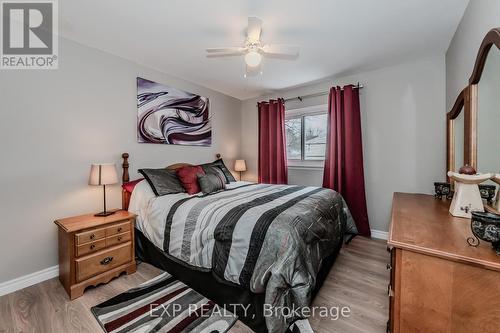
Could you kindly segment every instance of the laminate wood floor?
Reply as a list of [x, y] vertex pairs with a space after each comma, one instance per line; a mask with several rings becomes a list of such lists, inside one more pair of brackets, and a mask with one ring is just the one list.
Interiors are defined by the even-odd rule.
[[[349, 307], [351, 312], [349, 317], [336, 320], [316, 316], [309, 319], [315, 332], [325, 333], [338, 332], [346, 333], [353, 332], [385, 332], [388, 315], [388, 304], [387, 287], [389, 280], [389, 274], [386, 268], [389, 258], [384, 241], [374, 240], [357, 237], [348, 246], [344, 246], [334, 266], [314, 302], [312, 306]], [[136, 273], [131, 275], [123, 275], [107, 284], [88, 289], [83, 296], [71, 302], [59, 281], [55, 278], [10, 294], [0, 297], [0, 332], [60, 332], [64, 333], [77, 332], [103, 332], [90, 311], [91, 307], [108, 299], [158, 275], [160, 271], [150, 265], [144, 263], [139, 265]], [[252, 332], [243, 323], [239, 322], [229, 332], [234, 333], [245, 333]]]

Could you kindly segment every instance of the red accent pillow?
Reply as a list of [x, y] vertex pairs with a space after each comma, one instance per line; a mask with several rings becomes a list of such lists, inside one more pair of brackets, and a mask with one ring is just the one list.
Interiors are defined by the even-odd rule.
[[177, 175], [182, 185], [185, 189], [188, 194], [193, 194], [200, 193], [201, 189], [198, 182], [198, 177], [197, 179], [198, 174], [205, 175], [204, 169], [200, 166], [188, 166], [180, 168], [176, 171]]
[[145, 179], [143, 178], [141, 178], [139, 179], [127, 182], [122, 184], [122, 188], [129, 193], [132, 193], [136, 185], [143, 180]]

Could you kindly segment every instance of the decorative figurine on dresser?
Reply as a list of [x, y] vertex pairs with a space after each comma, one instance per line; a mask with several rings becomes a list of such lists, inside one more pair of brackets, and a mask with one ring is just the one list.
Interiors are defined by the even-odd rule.
[[492, 178], [493, 175], [489, 173], [485, 174], [477, 174], [473, 168], [468, 166], [460, 168], [459, 173], [449, 171], [447, 175], [455, 182], [455, 188], [456, 188], [449, 211], [454, 216], [458, 217], [471, 218], [471, 212], [474, 211], [484, 212], [484, 205], [478, 185], [483, 182]]

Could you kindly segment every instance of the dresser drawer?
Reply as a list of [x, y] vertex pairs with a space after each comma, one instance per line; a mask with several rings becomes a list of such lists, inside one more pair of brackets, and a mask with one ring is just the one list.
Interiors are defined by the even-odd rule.
[[80, 245], [83, 244], [97, 240], [104, 238], [106, 235], [106, 231], [106, 228], [96, 229], [80, 233], [75, 234], [75, 239], [76, 245]]
[[99, 274], [129, 262], [132, 260], [132, 246], [131, 242], [127, 242], [127, 243], [81, 258], [76, 260], [76, 277], [77, 281], [82, 281]]
[[126, 232], [126, 231], [130, 231], [130, 227], [131, 225], [130, 221], [127, 221], [127, 222], [116, 224], [106, 228], [106, 235], [107, 237], [110, 236]]
[[76, 256], [82, 256], [86, 254], [92, 253], [102, 249], [106, 247], [106, 240], [104, 239], [99, 239], [99, 240], [81, 245], [76, 246]]
[[106, 246], [110, 246], [129, 241], [131, 238], [131, 233], [129, 232], [125, 232], [127, 233], [123, 233], [112, 236], [106, 238]]

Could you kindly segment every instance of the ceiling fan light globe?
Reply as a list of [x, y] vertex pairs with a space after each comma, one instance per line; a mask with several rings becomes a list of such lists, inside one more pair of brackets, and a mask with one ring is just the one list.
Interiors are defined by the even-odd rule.
[[250, 67], [258, 67], [262, 59], [262, 55], [258, 52], [254, 51], [249, 51], [245, 56], [245, 60], [246, 64]]

